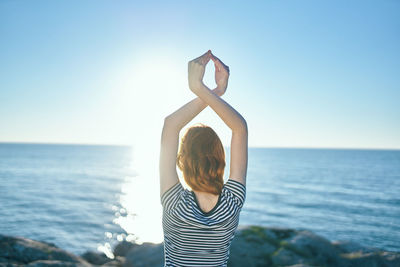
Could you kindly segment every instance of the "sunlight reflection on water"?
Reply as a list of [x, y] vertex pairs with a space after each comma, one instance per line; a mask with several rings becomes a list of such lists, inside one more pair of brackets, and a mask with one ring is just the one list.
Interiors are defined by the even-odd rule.
[[[162, 220], [162, 209], [159, 194], [158, 154], [159, 148], [155, 146], [149, 147], [146, 143], [146, 147], [143, 145], [136, 146], [132, 153], [132, 167], [135, 171], [136, 175], [126, 176], [121, 187], [121, 193], [119, 199], [119, 204], [112, 207], [115, 216], [113, 223], [120, 226], [126, 233], [119, 234], [106, 232], [105, 236], [111, 239], [115, 237], [119, 242], [124, 240], [129, 241], [133, 241], [139, 244], [145, 242], [160, 243], [163, 241]], [[113, 258], [111, 246], [109, 242], [104, 242], [106, 243], [98, 247], [98, 250], [103, 252], [109, 257]]]
[[161, 207], [159, 199], [158, 183], [157, 179], [150, 178], [139, 175], [138, 177], [127, 177], [123, 186], [122, 187], [122, 194], [120, 200], [121, 204], [126, 210], [126, 214], [122, 214], [118, 211], [116, 212], [114, 222], [122, 227], [127, 233], [136, 236], [135, 241], [140, 243], [143, 242], [161, 243], [163, 239], [163, 234], [161, 225], [162, 213]]

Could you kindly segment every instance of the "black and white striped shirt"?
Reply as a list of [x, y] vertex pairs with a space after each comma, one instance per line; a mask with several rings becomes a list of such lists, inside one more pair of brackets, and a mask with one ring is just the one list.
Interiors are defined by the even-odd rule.
[[165, 266], [226, 266], [229, 255], [229, 248], [239, 222], [239, 215], [245, 199], [246, 189], [243, 184], [229, 178], [222, 190], [216, 205], [212, 210], [206, 213], [201, 210], [196, 199], [194, 192], [183, 188], [180, 182], [172, 187], [162, 195], [161, 200], [163, 208], [164, 254], [165, 252]]

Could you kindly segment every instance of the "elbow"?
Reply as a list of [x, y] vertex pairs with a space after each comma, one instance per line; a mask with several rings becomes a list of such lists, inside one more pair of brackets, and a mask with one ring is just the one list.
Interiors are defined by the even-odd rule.
[[247, 134], [248, 132], [248, 128], [246, 120], [242, 117], [241, 118], [239, 122], [238, 122], [236, 127], [233, 129], [232, 130], [236, 132], [241, 132], [239, 133]]
[[248, 128], [246, 120], [243, 118], [242, 121], [241, 127], [242, 131], [246, 133], [247, 135], [248, 131]]
[[173, 128], [176, 123], [172, 117], [170, 116], [172, 115], [169, 115], [165, 117], [164, 120], [164, 128], [168, 127], [169, 128]]
[[171, 120], [170, 116], [168, 116], [164, 118], [164, 125], [163, 123], [164, 127], [171, 124]]
[[175, 121], [170, 116], [170, 115], [164, 118], [163, 131], [167, 131], [169, 132], [178, 130], [178, 126], [177, 126]]

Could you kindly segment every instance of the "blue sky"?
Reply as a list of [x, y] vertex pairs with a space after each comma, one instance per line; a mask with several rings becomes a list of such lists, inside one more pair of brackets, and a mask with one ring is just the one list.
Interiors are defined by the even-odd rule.
[[[0, 0], [0, 141], [23, 142], [116, 144], [158, 143], [163, 118], [194, 97], [187, 87], [187, 62], [210, 49], [231, 68], [231, 75], [227, 92], [223, 97], [246, 118], [249, 128], [249, 145], [275, 147], [400, 148], [400, 1], [261, 1], [257, 2], [231, 1], [150, 1], [144, 2], [124, 1], [17, 1]], [[225, 145], [229, 145], [230, 132], [208, 107], [193, 123], [202, 122], [214, 127]], [[210, 88], [214, 86], [212, 63], [206, 70], [205, 82]]]

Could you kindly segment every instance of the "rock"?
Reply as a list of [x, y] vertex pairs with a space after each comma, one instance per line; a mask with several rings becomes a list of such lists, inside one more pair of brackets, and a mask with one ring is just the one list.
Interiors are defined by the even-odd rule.
[[160, 266], [164, 266], [164, 248], [163, 243], [159, 244], [147, 243], [143, 243], [143, 244], [135, 246], [127, 253], [125, 258], [125, 262], [123, 266], [128, 267], [134, 266], [137, 267]]
[[395, 252], [384, 252], [381, 251], [377, 252], [366, 252], [368, 253], [358, 252], [340, 254], [342, 258], [347, 260], [347, 266], [354, 266], [377, 267], [400, 267], [400, 254]]
[[[354, 267], [358, 266], [375, 267], [400, 267], [400, 252], [394, 252], [382, 251], [378, 249], [365, 247], [350, 241], [340, 241], [332, 242], [309, 231], [255, 226], [241, 226], [237, 231], [230, 248], [229, 267], [277, 266], [296, 267], [327, 266]], [[107, 267], [119, 267], [164, 266], [164, 244], [145, 243], [141, 245], [125, 241], [120, 242], [114, 249], [115, 259], [109, 259], [103, 253], [87, 251], [81, 257], [76, 256], [57, 247], [53, 243], [35, 241], [25, 238], [0, 235], [0, 267], [18, 267], [22, 266], [39, 267], [51, 266], [84, 267], [93, 265]]]
[[383, 258], [386, 265], [386, 266], [391, 267], [399, 267], [400, 265], [400, 253], [392, 252], [380, 252], [381, 257]]
[[74, 262], [70, 262], [55, 260], [39, 260], [30, 263], [24, 266], [31, 267], [73, 267], [86, 266], [88, 265], [83, 265], [79, 263]]
[[113, 254], [117, 256], [125, 256], [128, 252], [130, 250], [135, 246], [138, 244], [130, 242], [124, 240], [120, 242], [114, 247]]
[[366, 253], [356, 252], [354, 253], [342, 254], [342, 257], [348, 260], [347, 263], [348, 266], [356, 266], [371, 267], [375, 267], [386, 266], [382, 257], [380, 257], [379, 253]]
[[316, 267], [311, 265], [305, 264], [294, 264], [296, 265], [285, 266], [288, 267]]
[[117, 267], [122, 266], [121, 262], [117, 261], [113, 261], [115, 260], [111, 261], [100, 266], [107, 267]]
[[380, 250], [376, 248], [366, 247], [352, 241], [335, 241], [331, 243], [342, 253], [349, 253], [360, 252], [364, 253], [375, 252], [379, 252]]
[[36, 261], [43, 260], [54, 260], [58, 261], [78, 263], [82, 265], [89, 265], [86, 261], [81, 258], [59, 248], [49, 243], [45, 243], [21, 237], [15, 237], [0, 235], [0, 258], [6, 258], [7, 260], [25, 264]]
[[[231, 267], [236, 267], [244, 266], [249, 267], [267, 265], [271, 265], [270, 255], [277, 249], [274, 244], [274, 240], [275, 235], [271, 236], [266, 232], [264, 228], [250, 227], [241, 227], [237, 232], [234, 239], [231, 244], [230, 253], [228, 264]], [[268, 242], [272, 240], [272, 243]]]
[[109, 258], [103, 253], [97, 253], [92, 251], [88, 251], [83, 254], [80, 256], [88, 262], [93, 264], [100, 265], [104, 264], [110, 261], [112, 261], [113, 260]]
[[269, 227], [269, 228], [258, 226], [240, 226], [238, 228], [235, 236], [241, 235], [250, 236], [254, 237], [257, 236], [263, 240], [276, 245], [277, 247], [282, 239], [286, 239], [291, 237], [298, 232], [292, 229], [284, 228]]
[[304, 230], [299, 232], [287, 240], [287, 242], [283, 242], [282, 245], [293, 251], [297, 254], [307, 259], [305, 262], [314, 264], [319, 265], [340, 265], [341, 262], [340, 257], [340, 251], [328, 240], [309, 231]]
[[286, 228], [278, 228], [274, 227], [266, 228], [264, 227], [265, 230], [268, 235], [272, 237], [274, 236], [277, 240], [287, 239], [290, 238], [298, 232], [298, 231], [292, 229]]
[[1, 258], [0, 259], [0, 267], [13, 267], [26, 266], [14, 261], [7, 261], [7, 259]]
[[116, 255], [115, 259], [108, 262], [100, 266], [105, 267], [120, 267], [124, 265], [125, 263], [125, 257], [117, 256]]
[[18, 263], [20, 262], [14, 260], [1, 257], [0, 258], [0, 267], [7, 266], [11, 267], [12, 266], [20, 266], [18, 265], [22, 263]]
[[305, 260], [299, 255], [294, 252], [293, 251], [283, 247], [278, 250], [271, 256], [271, 260], [274, 265], [282, 266], [293, 265], [301, 263], [304, 263]]

